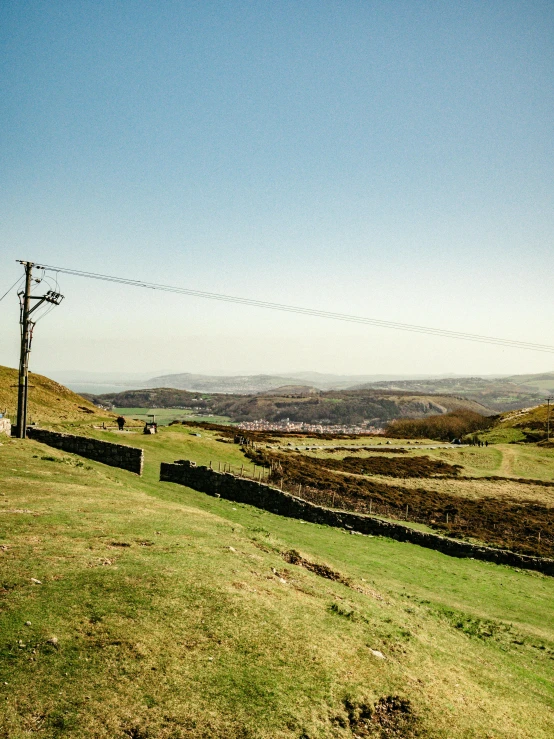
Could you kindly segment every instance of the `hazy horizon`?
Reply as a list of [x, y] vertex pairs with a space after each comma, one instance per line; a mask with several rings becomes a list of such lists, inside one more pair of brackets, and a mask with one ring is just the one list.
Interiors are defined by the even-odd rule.
[[[44, 374], [62, 382], [65, 380], [70, 383], [91, 384], [116, 384], [119, 380], [123, 385], [136, 380], [137, 382], [151, 380], [156, 378], [177, 375], [184, 375], [212, 377], [247, 377], [266, 376], [296, 379], [306, 379], [306, 383], [317, 378], [340, 381], [362, 381], [401, 380], [466, 378], [472, 376], [486, 378], [508, 377], [524, 373], [477, 374], [471, 375], [456, 373], [425, 374], [373, 373], [329, 373], [307, 370], [283, 372], [243, 372], [213, 373], [178, 371], [120, 372], [108, 372], [81, 370], [50, 369], [45, 371], [32, 370], [40, 374]], [[554, 369], [545, 370], [543, 374], [554, 374]]]

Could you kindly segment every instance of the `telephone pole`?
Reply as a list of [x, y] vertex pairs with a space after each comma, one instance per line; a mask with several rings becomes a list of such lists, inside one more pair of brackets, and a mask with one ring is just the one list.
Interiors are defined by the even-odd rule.
[[[47, 302], [58, 306], [63, 299], [62, 295], [51, 290], [41, 296], [31, 296], [32, 272], [35, 265], [31, 262], [18, 260], [23, 265], [25, 272], [25, 289], [18, 294], [20, 299], [20, 315], [21, 337], [18, 385], [18, 404], [16, 434], [18, 438], [26, 439], [28, 400], [28, 368], [33, 332], [35, 324], [29, 317], [42, 303]], [[31, 308], [31, 300], [39, 301]]]
[[547, 402], [547, 442], [549, 442], [550, 436], [550, 403], [554, 398], [553, 396], [549, 396], [546, 398]]
[[20, 312], [21, 338], [18, 389], [17, 438], [26, 438], [28, 390], [28, 365], [30, 350], [31, 336], [29, 315], [30, 311], [30, 297], [33, 263], [29, 262], [22, 262], [25, 270], [25, 286], [23, 295], [20, 294], [20, 301], [21, 305]]

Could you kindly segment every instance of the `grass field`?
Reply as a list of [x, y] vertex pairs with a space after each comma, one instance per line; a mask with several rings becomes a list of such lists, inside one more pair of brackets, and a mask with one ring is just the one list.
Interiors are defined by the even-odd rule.
[[[159, 462], [182, 458], [240, 465], [245, 460], [238, 446], [217, 441], [216, 433], [173, 426], [153, 436], [93, 430], [94, 436], [145, 447], [146, 464], [143, 478], [51, 449], [31, 441], [3, 440], [0, 449], [0, 702], [0, 736], [15, 739], [26, 737], [216, 738], [267, 739], [373, 736], [377, 737], [506, 738], [545, 739], [554, 736], [554, 578], [475, 561], [453, 559], [432, 551], [386, 539], [347, 535], [341, 531], [288, 519], [157, 481]], [[283, 559], [281, 553], [293, 548], [311, 562], [325, 563], [349, 582], [331, 581]]]
[[229, 418], [222, 416], [197, 416], [193, 410], [165, 408], [114, 408], [113, 413], [128, 418], [137, 419], [143, 422], [152, 420], [151, 417], [154, 413], [156, 421], [159, 425], [167, 425], [173, 421], [180, 421], [184, 420], [189, 421], [202, 421], [210, 423], [225, 424], [229, 423]]
[[439, 458], [452, 463], [463, 464], [463, 475], [480, 477], [494, 475], [505, 477], [518, 477], [548, 481], [554, 481], [554, 451], [550, 449], [531, 444], [520, 445], [506, 444], [499, 444], [486, 447], [468, 447], [457, 449], [429, 450], [429, 456]]
[[486, 432], [480, 434], [480, 437], [494, 443], [506, 443], [523, 441], [530, 438], [536, 441], [546, 437], [547, 424], [549, 415], [554, 436], [554, 405], [543, 404], [529, 408], [508, 412], [502, 415], [493, 428]]
[[[473, 477], [499, 476], [506, 477], [520, 477], [554, 482], [554, 450], [532, 444], [516, 445], [507, 443], [499, 444], [491, 444], [487, 447], [475, 447], [471, 446], [453, 447], [452, 445], [422, 440], [418, 448], [413, 446], [413, 441], [395, 440], [392, 446], [382, 446], [386, 455], [387, 450], [402, 447], [407, 448], [407, 456], [427, 456], [453, 464], [460, 464], [463, 468], [462, 475]], [[299, 447], [304, 453], [321, 458], [340, 458], [353, 454], [357, 456], [371, 456], [374, 452], [355, 451], [355, 445], [363, 447], [369, 442], [361, 440], [343, 442], [348, 448], [340, 452], [325, 452], [325, 445], [318, 442], [317, 450], [304, 452], [303, 448]], [[330, 448], [337, 448], [338, 441], [326, 442]]]

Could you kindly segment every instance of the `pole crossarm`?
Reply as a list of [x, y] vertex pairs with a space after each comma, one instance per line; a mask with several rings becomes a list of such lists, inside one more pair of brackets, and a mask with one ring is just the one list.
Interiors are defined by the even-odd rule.
[[60, 294], [53, 291], [48, 291], [47, 295], [41, 296], [30, 296], [30, 300], [37, 300], [38, 302], [29, 310], [28, 315], [30, 315], [45, 302], [47, 302], [55, 305], [59, 305], [63, 299], [64, 296]]

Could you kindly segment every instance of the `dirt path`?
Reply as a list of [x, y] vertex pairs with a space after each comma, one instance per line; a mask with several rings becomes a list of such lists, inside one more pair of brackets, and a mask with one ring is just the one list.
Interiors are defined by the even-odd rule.
[[516, 452], [512, 449], [503, 449], [501, 453], [502, 453], [502, 460], [499, 468], [497, 474], [501, 476], [509, 477], [514, 475], [514, 465], [516, 457]]

